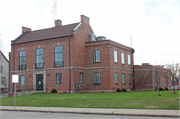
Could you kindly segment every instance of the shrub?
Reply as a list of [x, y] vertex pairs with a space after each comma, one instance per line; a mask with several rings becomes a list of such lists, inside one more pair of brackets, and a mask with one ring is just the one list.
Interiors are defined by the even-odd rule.
[[164, 91], [166, 91], [166, 89], [161, 90]]
[[56, 89], [52, 89], [51, 92], [52, 93], [57, 93], [57, 90]]
[[122, 92], [127, 92], [127, 89], [126, 88], [122, 88]]
[[159, 91], [163, 91], [163, 88], [161, 87], [159, 87]]
[[17, 89], [16, 92], [21, 92], [21, 90], [19, 89]]
[[117, 87], [116, 92], [121, 92], [121, 90], [122, 89], [118, 88]]
[[167, 92], [169, 90], [166, 86], [165, 89]]

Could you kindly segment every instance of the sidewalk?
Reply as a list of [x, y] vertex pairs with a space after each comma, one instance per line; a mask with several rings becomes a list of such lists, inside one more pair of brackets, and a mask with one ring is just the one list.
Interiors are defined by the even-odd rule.
[[3, 111], [22, 111], [39, 112], [57, 113], [70, 113], [87, 114], [94, 114], [111, 115], [115, 115], [132, 116], [145, 116], [162, 117], [180, 117], [180, 110], [159, 110], [141, 109], [117, 109], [99, 108], [78, 108], [60, 107], [30, 107], [20, 106], [16, 106], [14, 110], [14, 106], [0, 106], [0, 110]]

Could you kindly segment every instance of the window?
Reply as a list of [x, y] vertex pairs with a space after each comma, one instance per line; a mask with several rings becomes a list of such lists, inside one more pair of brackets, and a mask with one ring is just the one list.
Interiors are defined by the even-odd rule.
[[153, 81], [155, 86], [156, 82], [156, 79], [154, 78], [156, 78], [154, 74], [153, 76]]
[[122, 84], [125, 84], [125, 75], [126, 74], [122, 73]]
[[93, 62], [100, 62], [100, 50], [95, 50], [97, 51], [93, 51]]
[[84, 84], [84, 78], [83, 73], [80, 73], [80, 83], [83, 84]]
[[56, 73], [56, 84], [58, 85], [62, 84], [62, 74], [60, 73]]
[[118, 84], [118, 73], [115, 73], [115, 84]]
[[117, 51], [114, 51], [114, 62], [117, 63], [118, 62], [117, 59]]
[[100, 74], [101, 73], [94, 73], [94, 84], [100, 84], [101, 83]]
[[131, 74], [129, 74], [129, 84], [131, 84]]
[[26, 70], [26, 51], [20, 51], [19, 54], [19, 70]]
[[163, 77], [163, 80], [165, 86], [165, 77]]
[[124, 53], [121, 53], [121, 63], [124, 64]]
[[158, 81], [158, 85], [160, 85], [160, 79], [159, 74], [157, 77]]
[[167, 76], [167, 87], [169, 83], [168, 78]]
[[23, 86], [25, 85], [25, 77], [26, 76], [22, 75], [20, 77], [20, 85]]
[[64, 62], [63, 61], [63, 46], [56, 46], [55, 49], [55, 58], [54, 67], [63, 67]]
[[43, 57], [43, 49], [41, 47], [40, 49], [36, 49], [36, 69], [40, 69], [44, 68]]
[[128, 55], [128, 65], [132, 64], [131, 63], [130, 55]]
[[3, 66], [0, 66], [0, 73], [3, 73]]
[[6, 77], [1, 77], [1, 83], [2, 85], [6, 85], [5, 78]]

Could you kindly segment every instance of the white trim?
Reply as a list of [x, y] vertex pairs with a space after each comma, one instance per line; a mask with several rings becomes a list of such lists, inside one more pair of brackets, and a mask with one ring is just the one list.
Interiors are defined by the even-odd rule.
[[81, 22], [72, 30], [75, 31], [82, 25], [82, 22]]

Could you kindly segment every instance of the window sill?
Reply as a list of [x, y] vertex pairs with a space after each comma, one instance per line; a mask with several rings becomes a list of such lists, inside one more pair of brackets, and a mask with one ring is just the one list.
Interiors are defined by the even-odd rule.
[[94, 85], [101, 85], [101, 83], [94, 83]]
[[116, 64], [118, 64], [118, 62], [113, 62]]
[[92, 62], [95, 63], [101, 63], [99, 62]]
[[61, 86], [63, 84], [56, 84], [56, 86]]
[[115, 83], [115, 85], [118, 85], [118, 83]]
[[124, 84], [126, 83], [122, 84], [122, 85], [126, 85]]

